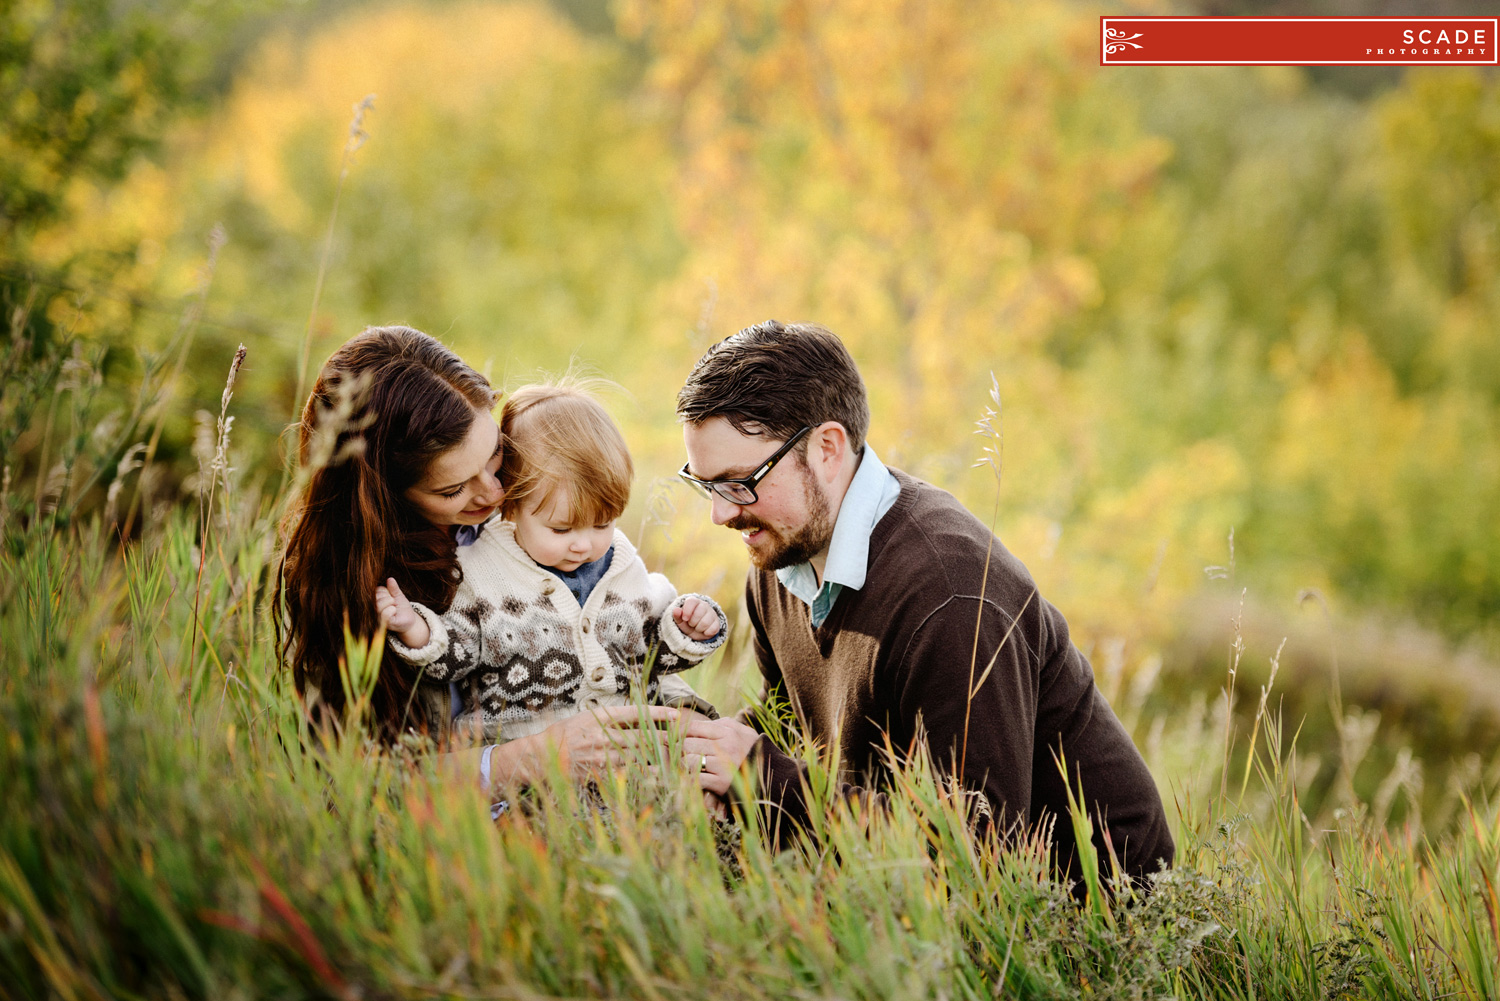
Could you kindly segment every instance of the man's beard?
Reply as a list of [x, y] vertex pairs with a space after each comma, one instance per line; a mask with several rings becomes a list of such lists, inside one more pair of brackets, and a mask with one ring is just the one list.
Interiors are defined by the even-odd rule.
[[744, 511], [737, 517], [725, 523], [728, 528], [743, 531], [762, 530], [773, 544], [767, 550], [747, 546], [752, 563], [761, 569], [774, 571], [809, 561], [830, 544], [833, 528], [826, 491], [803, 460], [797, 463], [803, 482], [808, 510], [808, 521], [793, 533], [785, 535]]

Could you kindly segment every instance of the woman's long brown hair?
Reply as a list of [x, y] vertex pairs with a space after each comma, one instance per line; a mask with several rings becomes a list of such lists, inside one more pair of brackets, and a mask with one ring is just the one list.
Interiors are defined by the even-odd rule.
[[[451, 531], [426, 521], [404, 498], [405, 491], [423, 478], [431, 461], [463, 442], [477, 417], [492, 410], [498, 396], [487, 381], [434, 338], [408, 327], [379, 327], [366, 330], [340, 347], [323, 367], [300, 417], [299, 452], [302, 486], [282, 524], [283, 555], [278, 569], [274, 608], [285, 615], [286, 630], [277, 643], [280, 656], [290, 666], [298, 693], [307, 698], [310, 684], [317, 690], [309, 711], [342, 718], [345, 698], [339, 670], [345, 621], [354, 637], [370, 637], [376, 632], [375, 589], [394, 576], [410, 599], [445, 612], [462, 578]], [[391, 741], [410, 725], [424, 725], [418, 700], [412, 698], [415, 675], [388, 656], [382, 664], [373, 699], [371, 725], [378, 740]]]

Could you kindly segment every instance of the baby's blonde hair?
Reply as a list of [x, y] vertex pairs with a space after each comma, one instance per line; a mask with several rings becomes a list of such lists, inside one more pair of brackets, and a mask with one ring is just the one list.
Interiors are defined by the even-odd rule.
[[617, 519], [628, 505], [634, 467], [621, 431], [590, 392], [593, 382], [567, 379], [554, 383], [526, 385], [505, 399], [500, 425], [505, 444], [500, 474], [505, 493], [501, 508], [503, 518], [512, 519], [518, 511], [539, 507], [559, 487], [567, 489], [570, 521], [575, 525], [604, 523]]

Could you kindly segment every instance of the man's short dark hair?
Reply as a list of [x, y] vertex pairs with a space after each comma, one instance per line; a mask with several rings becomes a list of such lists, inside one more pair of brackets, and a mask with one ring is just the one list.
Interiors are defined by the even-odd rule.
[[837, 420], [846, 430], [852, 452], [861, 453], [869, 424], [869, 411], [864, 383], [852, 358], [836, 334], [816, 324], [787, 324], [770, 320], [746, 328], [711, 347], [693, 368], [677, 398], [677, 413], [685, 423], [697, 425], [716, 417], [724, 417], [738, 432], [786, 441], [804, 427]]

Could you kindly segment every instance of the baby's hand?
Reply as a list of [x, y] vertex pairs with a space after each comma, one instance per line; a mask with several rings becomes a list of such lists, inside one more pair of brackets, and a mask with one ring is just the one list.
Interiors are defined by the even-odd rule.
[[712, 605], [696, 597], [688, 597], [674, 611], [674, 617], [683, 633], [690, 639], [696, 641], [707, 640], [718, 634], [720, 626], [719, 617]]
[[389, 578], [384, 586], [378, 586], [376, 590], [376, 602], [377, 616], [384, 624], [388, 632], [408, 647], [414, 649], [426, 646], [430, 639], [430, 630], [425, 620], [416, 612], [411, 603], [404, 595], [394, 578]]

